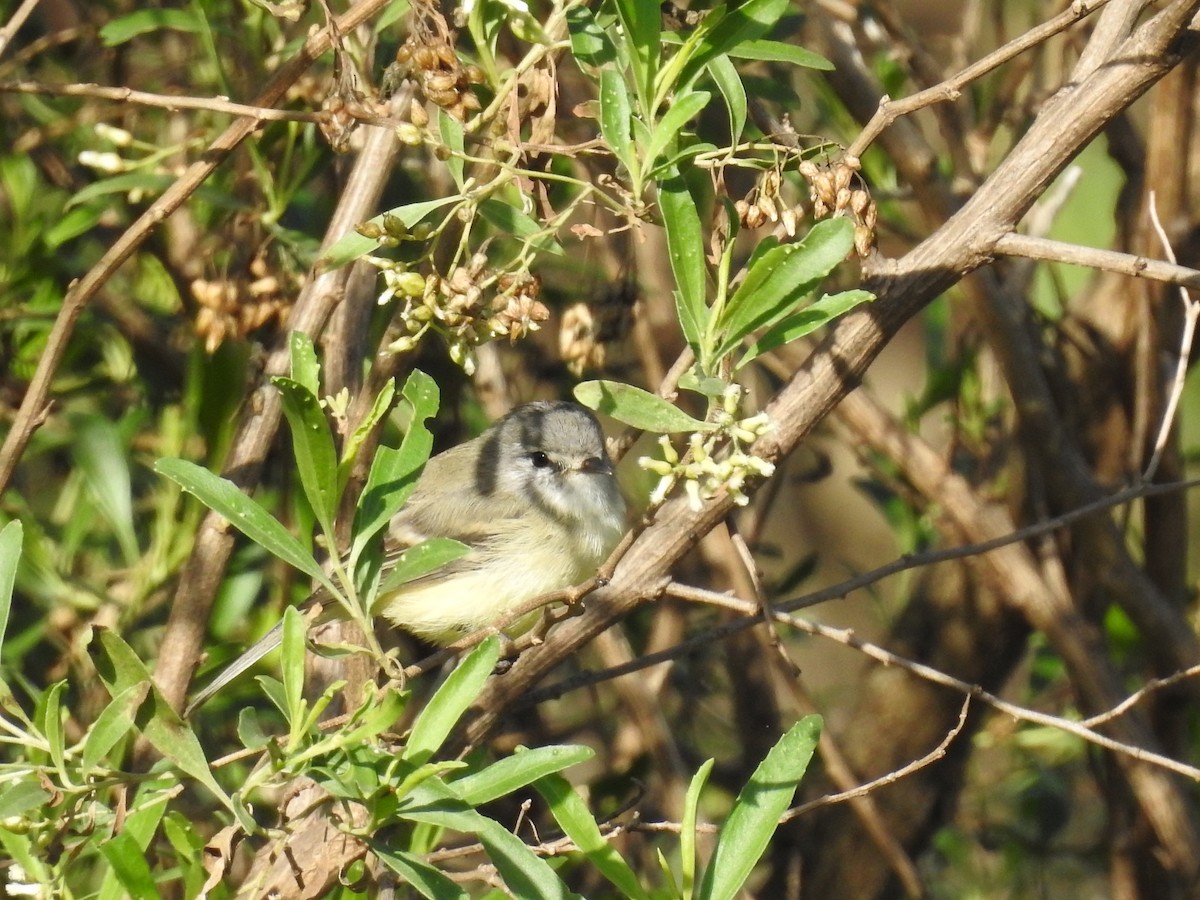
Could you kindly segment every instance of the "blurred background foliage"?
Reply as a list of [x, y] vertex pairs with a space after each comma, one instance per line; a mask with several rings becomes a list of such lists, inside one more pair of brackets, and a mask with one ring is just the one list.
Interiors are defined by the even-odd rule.
[[[186, 457], [221, 472], [236, 423], [306, 281], [365, 129], [339, 154], [314, 123], [266, 121], [113, 275], [83, 312], [53, 382], [52, 403], [0, 498], [0, 519], [24, 524], [23, 551], [0, 666], [14, 703], [32, 715], [59, 682], [67, 742], [80, 739], [110, 699], [95, 670], [94, 634], [109, 628], [152, 665], [203, 509], [152, 469], [160, 457]], [[160, 4], [42, 0], [0, 59], [0, 429], [10, 426], [66, 292], [231, 120], [224, 112], [17, 91], [12, 83], [115, 85], [155, 95], [248, 100], [324, 19], [320, 4], [246, 2]], [[656, 390], [683, 347], [665, 238], [597, 141], [596, 83], [566, 54], [543, 83], [523, 86], [522, 140], [582, 148], [541, 158], [543, 194], [511, 182], [498, 195], [510, 205], [482, 213], [469, 239], [380, 251], [465, 290], [476, 277], [501, 294], [515, 280], [536, 278], [539, 331], [467, 347], [472, 366], [450, 359], [454, 331], [422, 342], [398, 364], [432, 372], [443, 394], [434, 448], [467, 438], [516, 402], [567, 395], [580, 377], [608, 377]], [[1139, 816], [1101, 753], [1073, 736], [977, 709], [946, 759], [871, 797], [894, 842], [862, 829], [866, 816], [843, 805], [803, 815], [780, 830], [746, 895], [836, 897], [1172, 896]], [[837, 644], [783, 630], [786, 665], [765, 633], [710, 643], [625, 681], [605, 682], [522, 712], [492, 751], [570, 741], [596, 749], [595, 759], [570, 771], [595, 813], [679, 821], [691, 773], [715, 756], [707, 819], [720, 822], [739, 786], [794, 720], [818, 710], [828, 723], [808, 798], [866, 780], [927, 753], [954, 722], [961, 699]], [[1175, 291], [1070, 267], [1001, 262], [1017, 284], [1072, 428], [1102, 484], [1119, 485], [1139, 471], [1166, 388], [1155, 359], [1178, 351]], [[738, 517], [772, 600], [792, 597], [907, 554], [961, 542], [896, 463], [836, 422], [791, 459]], [[866, 386], [899, 424], [929, 441], [983, 496], [1009, 507], [1019, 522], [1038, 517], [1034, 449], [1020, 443], [1010, 397], [968, 284], [951, 290], [901, 333], [872, 368]], [[815, 615], [1029, 707], [1073, 718], [1082, 714], [1061, 658], [960, 561], [909, 572], [815, 610]], [[879, 251], [900, 257], [994, 168], [1080, 53], [1087, 26], [1061, 34], [973, 84], [956, 103], [913, 116], [919, 141], [935, 155], [927, 184], [912, 184], [902, 160], [878, 144], [861, 161], [878, 217]], [[866, 77], [892, 96], [913, 94], [1046, 18], [1044, 3], [880, 3], [878, 10], [809, 2], [790, 5], [769, 37], [826, 53], [837, 39], [853, 41]], [[1168, 225], [1183, 264], [1197, 264], [1189, 144], [1177, 169], [1154, 168], [1159, 102], [1152, 93], [1091, 146], [1048, 195], [1045, 234], [1086, 245], [1162, 255], [1145, 241], [1144, 189], [1170, 197]], [[800, 136], [811, 157], [852, 140], [859, 127], [845, 82], [791, 64], [738, 61], [750, 100], [749, 165], [719, 169], [728, 198], [754, 201], [771, 166], [771, 129]], [[252, 543], [238, 540], [209, 619], [205, 672], [266, 631], [309, 585]], [[411, 31], [408, 3], [395, 2], [350, 35], [336, 67], [328, 53], [289, 89], [283, 108], [308, 113], [345, 98], [338, 81], [355, 69], [358, 90], [372, 98]], [[1198, 511], [1190, 499], [1169, 530], [1155, 530], [1152, 509], [1122, 520], [1129, 551], [1191, 622], [1197, 557], [1187, 527]], [[144, 844], [163, 892], [195, 894], [198, 876], [173, 880], [181, 861], [231, 820], [209, 794], [188, 785]], [[568, 668], [601, 668], [674, 644], [727, 614], [666, 601], [645, 607]], [[522, 60], [556, 6], [479, 1], [489, 60], [463, 23], [457, 59], [492, 74]], [[418, 139], [402, 147], [377, 212], [460, 192], [438, 142]], [[193, 723], [210, 761], [239, 747], [239, 710], [255, 707], [268, 734], [287, 729], [254, 680], [246, 679], [215, 699]], [[1113, 602], [1088, 609], [1129, 692], [1165, 670], [1157, 653]], [[51, 866], [77, 852], [63, 895], [92, 895], [113, 863], [78, 851], [91, 838], [83, 804], [72, 823], [49, 814], [38, 826]], [[277, 440], [254, 495], [304, 540], [313, 532], [284, 437]], [[750, 594], [728, 534], [713, 532], [678, 569], [680, 581]], [[1195, 703], [1167, 691], [1152, 709], [1170, 755], [1196, 762]], [[1195, 383], [1188, 385], [1163, 477], [1196, 469]], [[361, 378], [378, 359], [378, 348], [405, 336], [393, 303], [375, 306], [355, 363]], [[786, 354], [743, 372], [752, 406], [762, 407], [797, 363]], [[783, 151], [777, 203], [812, 224], [810, 185]], [[731, 143], [728, 113], [715, 98], [689, 128], [716, 149]], [[1086, 559], [1066, 537], [1052, 543], [1081, 606], [1089, 602]], [[504, 122], [474, 145], [471, 172], [483, 179], [504, 153]], [[648, 441], [629, 452], [620, 476], [632, 499], [643, 500], [654, 482], [633, 460], [654, 448]], [[657, 872], [655, 835], [624, 835], [621, 848], [641, 872]], [[574, 213], [542, 237], [519, 234], [527, 219], [570, 206]], [[775, 219], [741, 230], [738, 263], [777, 225]], [[217, 770], [226, 790], [245, 782], [254, 764], [248, 757]], [[112, 773], [134, 771], [132, 738], [111, 751]], [[444, 140], [457, 118], [426, 110]], [[97, 804], [112, 804], [117, 776], [96, 788]], [[15, 766], [27, 750], [6, 742], [0, 760]], [[574, 887], [589, 896], [612, 895], [586, 878]], [[497, 87], [485, 80], [475, 92], [486, 109]], [[517, 819], [516, 801], [494, 813], [505, 824]], [[403, 423], [391, 423], [383, 441], [394, 445]], [[834, 280], [854, 287], [853, 265]]]

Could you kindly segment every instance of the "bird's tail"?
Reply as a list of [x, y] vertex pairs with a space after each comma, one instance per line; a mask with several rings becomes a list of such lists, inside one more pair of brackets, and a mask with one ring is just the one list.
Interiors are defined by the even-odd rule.
[[283, 633], [283, 624], [281, 620], [239, 657], [226, 667], [215, 679], [196, 694], [183, 712], [185, 718], [189, 716], [215, 694], [233, 680], [281, 645]]

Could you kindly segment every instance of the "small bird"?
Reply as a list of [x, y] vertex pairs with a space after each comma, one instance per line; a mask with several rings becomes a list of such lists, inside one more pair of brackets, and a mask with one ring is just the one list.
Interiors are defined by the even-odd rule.
[[[626, 511], [599, 423], [589, 410], [575, 403], [538, 401], [517, 407], [477, 437], [430, 458], [410, 498], [388, 525], [384, 551], [384, 572], [403, 550], [431, 537], [455, 538], [471, 548], [464, 556], [377, 599], [375, 612], [407, 632], [435, 644], [445, 645], [500, 620], [534, 597], [576, 584], [595, 573], [625, 532]], [[282, 627], [279, 623], [193, 698], [186, 711], [186, 716], [282, 642]], [[513, 626], [515, 633], [527, 629], [537, 614], [532, 614]], [[337, 604], [324, 603], [336, 612]]]

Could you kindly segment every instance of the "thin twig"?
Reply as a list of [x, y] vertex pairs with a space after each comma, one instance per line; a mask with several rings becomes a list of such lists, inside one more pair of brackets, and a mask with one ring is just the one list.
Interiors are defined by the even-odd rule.
[[[1179, 293], [1184, 305], [1184, 322], [1173, 382], [1162, 417], [1152, 456], [1143, 474], [1143, 479], [1150, 482], [1158, 468], [1174, 421], [1175, 415], [1183, 390], [1200, 311], [1200, 302], [1193, 299], [1186, 288], [1181, 283]], [[1161, 241], [1165, 254], [1173, 265], [1176, 261], [1176, 255], [1158, 216], [1155, 193], [1150, 191], [1148, 206], [1150, 218], [1155, 232]]]
[[0, 31], [0, 55], [2, 55], [17, 32], [37, 5], [40, 0], [25, 0]]
[[1200, 288], [1200, 270], [1148, 258], [1140, 255], [1082, 246], [1052, 239], [1011, 232], [997, 240], [995, 251], [1000, 254], [1084, 266], [1187, 287]]
[[885, 96], [881, 101], [878, 110], [847, 150], [847, 157], [859, 158], [879, 135], [898, 118], [934, 104], [959, 99], [962, 88], [1036, 45], [1059, 33], [1106, 4], [1109, 0], [1076, 0], [1056, 17], [1030, 30], [984, 57], [943, 82], [899, 100], [892, 100]]
[[852, 789], [824, 796], [802, 804], [787, 811], [779, 820], [782, 824], [823, 806], [834, 804], [865, 796], [881, 787], [889, 785], [922, 769], [941, 759], [945, 756], [949, 746], [965, 727], [972, 695], [967, 695], [964, 699], [957, 722], [933, 750], [908, 764]]
[[[1008, 702], [976, 685], [958, 679], [933, 667], [899, 656], [881, 646], [857, 637], [853, 630], [832, 627], [776, 611], [776, 620], [806, 633], [830, 639], [855, 649], [885, 665], [901, 668], [920, 678], [981, 700], [993, 708], [1018, 720], [1067, 732], [1093, 744], [1140, 761], [1150, 763], [1200, 783], [1200, 769], [1151, 751], [1115, 740], [1097, 732], [1079, 722], [1037, 711]], [[750, 601], [703, 589], [672, 582], [667, 588], [667, 595], [680, 599], [735, 610], [747, 616], [757, 615], [758, 605]]]

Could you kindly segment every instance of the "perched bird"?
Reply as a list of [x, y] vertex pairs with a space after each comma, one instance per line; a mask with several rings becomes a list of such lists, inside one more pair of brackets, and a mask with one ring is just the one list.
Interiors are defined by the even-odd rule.
[[[389, 524], [385, 539], [384, 572], [403, 550], [431, 537], [455, 538], [470, 547], [468, 554], [377, 599], [373, 612], [414, 635], [441, 646], [501, 619], [535, 597], [576, 584], [593, 574], [618, 543], [625, 530], [625, 507], [599, 424], [590, 411], [572, 402], [536, 402], [517, 407], [475, 438], [430, 458], [410, 498]], [[282, 642], [282, 623], [246, 651], [190, 702], [187, 715]], [[512, 627], [519, 632], [531, 625], [532, 615]], [[324, 603], [336, 612], [338, 604]]]

